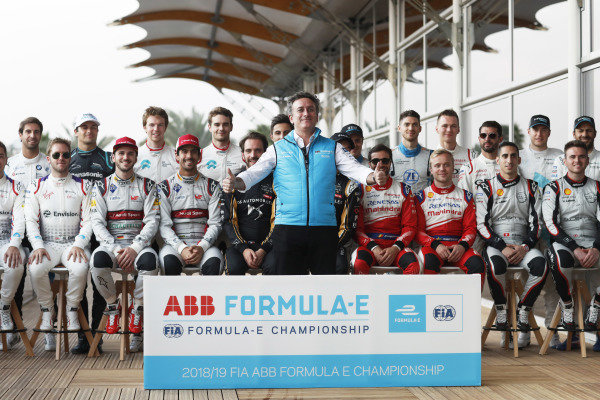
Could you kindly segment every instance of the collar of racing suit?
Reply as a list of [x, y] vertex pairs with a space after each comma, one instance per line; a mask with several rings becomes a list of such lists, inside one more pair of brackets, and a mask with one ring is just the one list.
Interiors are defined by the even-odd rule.
[[388, 177], [388, 179], [384, 185], [382, 186], [381, 186], [377, 184], [373, 185], [373, 188], [378, 191], [385, 190], [389, 189], [391, 187], [393, 180], [391, 177]]
[[65, 177], [56, 177], [51, 174], [48, 177], [49, 180], [53, 182], [56, 186], [62, 186], [66, 185], [71, 178], [71, 174], [70, 173]]
[[453, 184], [450, 185], [450, 186], [443, 188], [437, 187], [433, 182], [431, 185], [432, 190], [436, 193], [439, 194], [446, 194], [450, 193], [455, 189], [455, 185]]
[[404, 146], [401, 142], [398, 147], [399, 151], [406, 157], [411, 158], [417, 156], [420, 152], [422, 148], [419, 143], [415, 149], [409, 149]]
[[587, 178], [588, 177], [584, 176], [584, 179], [580, 181], [576, 181], [570, 178], [567, 173], [565, 176], [565, 179], [571, 186], [576, 187], [582, 187], [586, 184], [587, 180]]
[[181, 182], [188, 184], [193, 184], [199, 179], [200, 175], [199, 173], [194, 176], [181, 176], [178, 171], [177, 176]]
[[117, 176], [116, 173], [113, 175], [113, 179], [117, 184], [121, 185], [125, 185], [130, 183], [134, 181], [135, 177], [135, 173], [133, 174], [132, 174], [131, 178], [127, 179], [122, 179]]
[[228, 150], [230, 146], [231, 142], [228, 142], [227, 146], [223, 148], [220, 148], [213, 143], [215, 142], [211, 142], [211, 143], [216, 150], [218, 151], [222, 151], [224, 152]]
[[498, 173], [497, 176], [498, 181], [502, 184], [503, 187], [510, 187], [516, 185], [520, 180], [520, 175], [517, 175], [517, 177], [511, 180], [504, 179], [501, 175], [502, 174]]
[[153, 148], [149, 146], [147, 142], [145, 144], [147, 148], [151, 151], [158, 151], [162, 150], [165, 146], [166, 143], [163, 143], [163, 146], [159, 148]]

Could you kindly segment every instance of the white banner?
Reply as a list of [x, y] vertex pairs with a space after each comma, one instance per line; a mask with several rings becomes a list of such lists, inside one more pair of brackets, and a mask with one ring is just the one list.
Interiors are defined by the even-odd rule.
[[170, 276], [144, 277], [144, 385], [145, 389], [332, 387], [438, 386], [481, 385], [480, 311], [480, 275], [430, 275], [426, 276], [370, 275], [366, 276], [204, 276], [178, 277]]

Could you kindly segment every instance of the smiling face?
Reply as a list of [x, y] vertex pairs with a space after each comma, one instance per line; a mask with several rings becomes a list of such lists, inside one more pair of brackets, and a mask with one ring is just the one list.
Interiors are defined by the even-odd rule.
[[61, 175], [67, 173], [69, 168], [70, 160], [70, 150], [68, 146], [62, 143], [55, 143], [52, 147], [47, 157], [51, 167], [53, 171]]
[[191, 145], [186, 145], [179, 148], [176, 155], [177, 161], [179, 163], [180, 167], [188, 176], [197, 171], [197, 165], [200, 159], [200, 150], [198, 147]]
[[146, 121], [146, 125], [144, 127], [147, 136], [151, 143], [164, 143], [164, 136], [166, 129], [166, 124], [164, 118], [160, 116], [149, 116]]
[[586, 144], [588, 151], [591, 151], [594, 147], [594, 141], [596, 136], [596, 132], [590, 123], [585, 122], [580, 124], [579, 124], [573, 133], [574, 138], [583, 142]]
[[228, 143], [230, 139], [230, 133], [233, 127], [231, 120], [228, 116], [218, 114], [213, 116], [209, 122], [209, 129], [212, 135], [213, 142], [222, 143]]
[[39, 125], [35, 123], [29, 123], [24, 125], [22, 133], [18, 133], [23, 146], [30, 150], [37, 150], [39, 147], [39, 143], [41, 139], [42, 133], [41, 129]]
[[311, 99], [307, 98], [301, 98], [294, 101], [291, 108], [292, 113], [289, 117], [294, 126], [295, 130], [302, 131], [312, 132], [316, 126], [318, 119], [317, 107]]
[[410, 116], [403, 118], [400, 122], [398, 126], [398, 130], [401, 134], [402, 138], [409, 142], [413, 142], [417, 140], [418, 136], [421, 131], [421, 126], [418, 118]]
[[430, 159], [430, 169], [433, 176], [435, 185], [441, 187], [446, 187], [452, 184], [452, 180], [454, 169], [454, 164], [453, 157], [449, 154], [441, 154]]
[[[459, 122], [457, 118], [453, 116], [449, 116], [443, 115], [438, 119], [436, 127], [436, 131], [440, 137], [440, 143], [447, 143], [452, 145], [456, 145], [456, 138], [459, 132]], [[454, 148], [450, 149], [453, 150]]]
[[518, 172], [518, 167], [521, 162], [518, 151], [515, 147], [511, 146], [503, 146], [499, 151], [498, 156], [496, 159], [501, 171], [506, 175], [512, 176]]
[[244, 160], [249, 168], [256, 163], [265, 150], [262, 141], [259, 139], [249, 139], [244, 142], [243, 156]]
[[137, 161], [137, 153], [136, 149], [130, 146], [123, 146], [118, 148], [116, 152], [112, 155], [115, 166], [118, 170], [124, 173], [129, 173]]
[[88, 147], [92, 147], [96, 145], [97, 141], [97, 137], [99, 129], [97, 123], [93, 121], [86, 121], [79, 126], [75, 129], [75, 133], [78, 139], [78, 143], [84, 145]]
[[588, 154], [586, 150], [580, 147], [570, 147], [565, 153], [565, 160], [564, 162], [567, 169], [571, 174], [580, 175], [585, 173], [585, 170], [589, 163], [589, 159]]

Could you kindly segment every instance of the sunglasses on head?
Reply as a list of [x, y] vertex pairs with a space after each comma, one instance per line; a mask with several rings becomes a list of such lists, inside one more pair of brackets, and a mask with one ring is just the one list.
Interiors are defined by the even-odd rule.
[[484, 139], [488, 138], [492, 139], [496, 139], [498, 135], [495, 133], [488, 133], [490, 134], [483, 133], [479, 133], [479, 138]]
[[55, 152], [57, 153], [53, 153], [51, 156], [53, 159], [58, 160], [62, 154], [62, 158], [67, 159], [69, 159], [71, 156], [70, 152], [65, 152], [61, 153], [59, 152]]
[[380, 162], [384, 165], [388, 165], [390, 162], [391, 161], [390, 158], [374, 158], [369, 161], [373, 164], [376, 165]]

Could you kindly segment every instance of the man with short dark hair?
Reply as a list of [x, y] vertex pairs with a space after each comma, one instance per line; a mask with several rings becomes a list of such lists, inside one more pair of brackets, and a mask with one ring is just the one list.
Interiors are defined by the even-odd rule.
[[459, 172], [459, 178], [457, 186], [469, 191], [474, 194], [478, 183], [496, 176], [499, 171], [499, 166], [497, 162], [498, 146], [503, 140], [501, 125], [495, 121], [485, 121], [479, 129], [478, 139], [482, 151], [480, 155], [471, 162], [463, 165]]
[[[293, 130], [293, 126], [290, 120], [288, 115], [284, 114], [278, 114], [272, 119], [270, 127], [270, 137], [273, 143], [274, 143], [286, 136], [290, 132]], [[242, 147], [241, 144], [240, 142], [240, 147]]]
[[488, 274], [488, 282], [497, 312], [496, 327], [505, 330], [509, 328], [505, 292], [507, 267], [512, 265], [521, 267], [529, 273], [518, 307], [518, 329], [523, 330], [519, 332], [518, 343], [519, 349], [529, 345], [530, 335], [529, 314], [544, 285], [548, 269], [542, 252], [534, 247], [540, 235], [541, 197], [536, 182], [524, 178], [517, 173], [520, 160], [518, 147], [513, 142], [502, 142], [499, 147], [497, 161], [501, 170], [497, 175], [478, 184], [476, 194], [478, 231], [485, 241], [487, 247], [484, 251]]
[[[571, 291], [572, 270], [575, 265], [585, 268], [598, 267], [600, 254], [600, 236], [597, 228], [600, 214], [600, 183], [586, 176], [585, 172], [589, 162], [589, 145], [583, 141], [573, 140], [565, 145], [564, 165], [567, 169], [567, 174], [545, 186], [542, 208], [543, 219], [553, 240], [550, 250], [552, 274], [561, 300], [563, 325], [568, 330], [575, 331], [574, 312]], [[600, 282], [596, 273], [589, 276], [596, 293], [592, 300], [585, 323], [587, 328], [596, 328], [600, 306]]]
[[477, 156], [476, 152], [470, 149], [468, 149], [457, 144], [457, 136], [460, 132], [459, 119], [458, 115], [453, 109], [448, 109], [443, 111], [438, 115], [436, 127], [436, 131], [439, 136], [440, 144], [438, 148], [443, 148], [452, 154], [454, 162], [453, 181], [454, 185], [458, 183], [460, 169], [461, 169], [463, 165], [471, 163]]
[[[275, 273], [274, 256], [272, 249], [271, 231], [274, 214], [274, 204], [276, 195], [273, 188], [273, 175], [269, 174], [266, 178], [243, 193], [236, 191], [232, 194], [224, 194], [224, 229], [231, 243], [225, 253], [225, 273], [229, 275], [243, 275], [250, 269], [262, 268], [263, 275], [271, 275]], [[240, 142], [243, 152], [243, 159], [249, 167], [255, 164], [268, 146], [267, 138], [261, 133], [250, 131]]]
[[165, 133], [169, 123], [168, 113], [162, 108], [154, 106], [149, 106], [145, 111], [142, 117], [142, 125], [147, 137], [146, 143], [140, 147], [138, 154], [137, 161], [134, 167], [134, 172], [142, 177], [150, 179], [155, 182], [161, 182], [175, 173], [179, 169], [175, 156], [175, 150], [165, 142]]
[[401, 143], [392, 150], [393, 166], [393, 178], [410, 186], [413, 193], [423, 189], [430, 184], [431, 178], [429, 170], [429, 157], [432, 151], [419, 145], [418, 138], [421, 131], [420, 116], [415, 110], [406, 110], [400, 116], [399, 123], [397, 129], [401, 135]]
[[294, 131], [268, 148], [258, 162], [236, 178], [232, 172], [228, 170], [228, 176], [222, 183], [224, 192], [232, 193], [234, 189], [244, 191], [261, 181], [273, 171], [274, 177], [274, 188], [277, 195], [275, 224], [273, 234], [273, 243], [278, 274], [330, 274], [335, 274], [336, 252], [338, 239], [334, 205], [335, 179], [338, 170], [343, 174], [364, 184], [385, 183], [386, 177], [383, 171], [374, 172], [358, 163], [341, 145], [337, 145], [333, 140], [321, 136], [321, 132], [316, 126], [319, 114], [319, 101], [317, 97], [307, 92], [298, 92], [288, 99], [290, 118], [294, 125]]
[[349, 124], [342, 127], [341, 132], [350, 136], [354, 144], [351, 154], [355, 157], [358, 162], [363, 165], [369, 167], [369, 163], [367, 158], [362, 155], [362, 151], [364, 139], [363, 131], [361, 127], [356, 124]]
[[409, 246], [416, 234], [417, 222], [415, 207], [410, 187], [398, 181], [394, 181], [389, 174], [392, 161], [392, 151], [383, 144], [378, 144], [369, 151], [369, 162], [372, 169], [385, 172], [387, 179], [386, 184], [361, 187], [361, 201], [356, 232], [356, 236], [359, 246], [352, 256], [355, 274], [368, 274], [372, 266], [395, 266], [404, 274], [420, 274], [420, 266], [416, 255]]
[[[589, 178], [600, 181], [600, 151], [595, 149], [594, 143], [597, 133], [594, 118], [587, 116], [579, 116], [574, 122], [573, 135], [574, 139], [585, 143], [588, 153], [589, 162], [585, 172], [585, 175]], [[552, 170], [551, 180], [556, 180], [564, 176], [567, 172], [565, 159], [566, 155], [562, 154], [555, 159]]]
[[43, 126], [41, 121], [34, 117], [28, 117], [20, 123], [18, 131], [21, 144], [21, 152], [9, 158], [6, 165], [5, 172], [8, 177], [21, 183], [26, 188], [30, 183], [47, 175], [50, 173], [50, 165], [46, 159], [46, 155], [40, 151], [39, 145], [43, 131]]
[[227, 176], [227, 169], [229, 169], [235, 174], [237, 174], [245, 169], [246, 165], [242, 159], [242, 153], [240, 147], [231, 142], [230, 138], [230, 134], [233, 128], [232, 118], [234, 117], [231, 111], [223, 107], [216, 107], [209, 112], [208, 119], [208, 127], [211, 133], [212, 137], [211, 143], [201, 150], [201, 159], [197, 169], [206, 177], [220, 182]]

